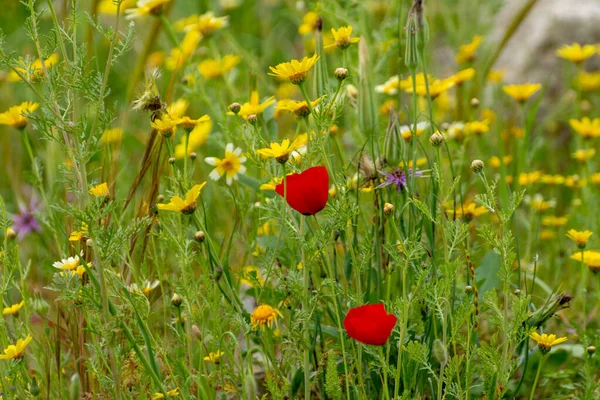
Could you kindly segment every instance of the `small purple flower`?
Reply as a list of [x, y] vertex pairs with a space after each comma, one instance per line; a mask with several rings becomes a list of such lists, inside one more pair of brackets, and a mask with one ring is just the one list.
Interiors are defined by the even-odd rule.
[[[384, 171], [380, 172], [386, 177], [386, 181], [376, 187], [376, 189], [382, 188], [391, 185], [396, 185], [398, 192], [400, 192], [407, 187], [407, 177], [403, 169], [399, 168], [394, 168], [390, 173]], [[418, 177], [422, 176], [422, 171], [415, 171], [413, 176]], [[413, 175], [412, 169], [408, 169], [409, 175]]]
[[16, 232], [20, 241], [27, 235], [33, 232], [40, 233], [41, 231], [41, 227], [34, 214], [39, 210], [39, 203], [36, 197], [32, 194], [29, 205], [19, 204], [19, 214], [13, 214], [11, 217], [13, 221], [13, 228]]

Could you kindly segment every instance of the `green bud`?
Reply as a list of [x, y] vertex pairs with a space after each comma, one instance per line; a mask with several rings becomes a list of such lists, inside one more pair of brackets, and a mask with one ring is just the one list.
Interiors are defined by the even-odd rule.
[[69, 391], [69, 399], [72, 400], [77, 400], [80, 398], [81, 386], [81, 381], [79, 375], [76, 373], [71, 377]]
[[417, 29], [417, 25], [415, 15], [411, 10], [408, 17], [406, 29], [406, 39], [405, 60], [405, 64], [408, 69], [411, 73], [416, 71], [417, 67], [419, 63], [418, 60], [417, 37], [416, 38]]
[[38, 397], [40, 393], [40, 389], [37, 383], [37, 381], [36, 377], [33, 377], [32, 380], [29, 391], [32, 396], [37, 397]]
[[448, 358], [448, 354], [446, 346], [443, 343], [440, 339], [436, 339], [433, 344], [433, 349], [432, 353], [434, 360], [443, 365], [447, 364]]

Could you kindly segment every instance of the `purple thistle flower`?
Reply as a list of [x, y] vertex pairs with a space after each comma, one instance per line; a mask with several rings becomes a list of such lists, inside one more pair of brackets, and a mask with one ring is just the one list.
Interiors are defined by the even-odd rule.
[[[398, 192], [400, 192], [407, 187], [407, 177], [403, 169], [399, 168], [394, 168], [390, 173], [383, 171], [381, 172], [386, 178], [385, 182], [377, 186], [375, 189], [386, 187], [390, 185], [396, 185]], [[418, 177], [422, 176], [422, 171], [415, 171], [413, 176]], [[412, 169], [408, 169], [409, 175], [413, 175]]]
[[21, 204], [19, 206], [19, 213], [11, 215], [13, 223], [13, 228], [16, 232], [20, 241], [27, 235], [33, 232], [40, 233], [41, 231], [41, 227], [34, 214], [39, 210], [39, 203], [36, 197], [32, 194], [29, 206]]

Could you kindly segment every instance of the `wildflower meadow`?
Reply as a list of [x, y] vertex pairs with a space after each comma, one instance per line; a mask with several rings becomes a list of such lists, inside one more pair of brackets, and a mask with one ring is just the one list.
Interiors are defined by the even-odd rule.
[[[2, 0], [0, 16], [0, 284], [3, 314], [0, 320], [0, 399], [348, 399], [600, 399], [600, 212], [600, 162], [600, 8], [596, 0], [568, 0], [569, 6], [545, 0], [319, 0]], [[558, 26], [562, 14], [585, 7], [566, 28]]]

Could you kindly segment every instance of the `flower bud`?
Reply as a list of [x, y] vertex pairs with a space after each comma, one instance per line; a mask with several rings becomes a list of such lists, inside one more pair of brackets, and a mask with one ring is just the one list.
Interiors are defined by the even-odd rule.
[[189, 156], [189, 157], [193, 162], [197, 157], [197, 153], [195, 152], [191, 152]]
[[16, 238], [17, 236], [16, 232], [11, 228], [9, 226], [6, 230], [6, 236], [8, 240], [12, 240]]
[[473, 292], [473, 287], [469, 285], [466, 285], [464, 289], [465, 293], [469, 294]]
[[70, 382], [69, 393], [69, 399], [72, 400], [77, 400], [80, 398], [81, 388], [81, 380], [78, 374], [76, 372], [71, 378]]
[[337, 80], [341, 81], [345, 80], [348, 76], [348, 70], [345, 68], [336, 68], [335, 72], [334, 70], [334, 75]]
[[592, 345], [588, 346], [586, 350], [589, 356], [593, 356], [596, 351], [596, 347]]
[[439, 147], [443, 143], [445, 139], [444, 139], [443, 135], [440, 134], [439, 131], [437, 131], [431, 135], [430, 139], [430, 143], [435, 147]]
[[197, 231], [194, 235], [194, 240], [195, 240], [200, 243], [202, 243], [205, 239], [205, 233], [202, 231]]
[[168, 159], [168, 163], [172, 165], [175, 163], [176, 159], [173, 157], [172, 157]]
[[247, 120], [250, 124], [256, 124], [258, 118], [256, 114], [250, 114], [252, 115], [248, 115]]
[[171, 304], [176, 307], [180, 307], [183, 301], [182, 297], [176, 293], [172, 296], [171, 300]]
[[37, 381], [36, 377], [33, 377], [32, 380], [29, 391], [34, 397], [38, 397], [40, 393], [40, 389], [37, 383]]
[[515, 289], [513, 293], [515, 296], [519, 296], [521, 294], [521, 290], [519, 289]]
[[235, 114], [237, 115], [241, 109], [241, 104], [237, 102], [236, 102], [229, 104], [229, 110]]
[[472, 162], [470, 167], [471, 171], [475, 173], [479, 173], [483, 170], [484, 166], [484, 162], [478, 159], [477, 159]]
[[383, 208], [384, 212], [385, 215], [389, 215], [393, 214], [395, 208], [393, 204], [389, 203], [385, 203]]
[[476, 108], [480, 105], [480, 102], [478, 98], [472, 98], [470, 102], [471, 107]]
[[202, 335], [200, 330], [196, 324], [192, 325], [191, 330], [193, 336], [198, 339], [201, 339]]
[[86, 240], [86, 245], [88, 248], [92, 248], [93, 246], [93, 240], [90, 238]]
[[157, 198], [157, 202], [161, 203], [164, 202], [165, 198], [164, 195], [158, 195]]

